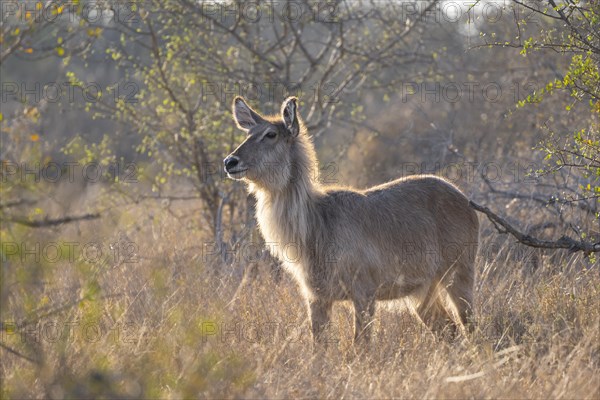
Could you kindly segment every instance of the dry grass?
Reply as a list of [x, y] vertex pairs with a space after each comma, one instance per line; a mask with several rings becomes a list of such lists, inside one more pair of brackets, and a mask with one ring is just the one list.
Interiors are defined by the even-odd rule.
[[[374, 341], [369, 348], [357, 352], [351, 344], [352, 312], [348, 305], [335, 305], [330, 349], [313, 354], [304, 306], [296, 288], [286, 276], [278, 283], [263, 264], [255, 278], [247, 277], [240, 286], [243, 262], [221, 267], [219, 274], [209, 271], [202, 252], [202, 233], [194, 229], [196, 222], [177, 218], [164, 210], [141, 208], [123, 211], [115, 220], [81, 224], [81, 231], [71, 226], [60, 232], [18, 231], [4, 232], [29, 243], [62, 240], [83, 242], [102, 239], [102, 244], [132, 242], [138, 244], [137, 263], [124, 263], [111, 257], [105, 262], [93, 264], [81, 261], [29, 262], [9, 261], [3, 265], [3, 322], [35, 321], [31, 326], [3, 331], [2, 343], [35, 360], [29, 362], [2, 349], [2, 398], [56, 397], [185, 398], [393, 398], [600, 398], [600, 267], [577, 255], [534, 253], [541, 257], [534, 268], [531, 261], [515, 258], [511, 242], [503, 242], [500, 252], [486, 252], [498, 238], [485, 222], [482, 237], [483, 256], [478, 258], [476, 296], [477, 332], [468, 340], [449, 344], [437, 341], [409, 315], [391, 303], [378, 308]], [[70, 305], [54, 313], [57, 305]]]

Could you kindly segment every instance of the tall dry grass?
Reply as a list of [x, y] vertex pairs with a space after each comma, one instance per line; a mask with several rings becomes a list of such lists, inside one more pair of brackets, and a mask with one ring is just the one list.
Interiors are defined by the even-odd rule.
[[56, 240], [99, 243], [123, 249], [135, 243], [135, 258], [117, 257], [107, 250], [100, 262], [90, 263], [77, 254], [74, 260], [55, 261], [10, 258], [3, 263], [2, 342], [20, 355], [2, 349], [2, 398], [291, 398], [600, 398], [600, 267], [579, 255], [522, 250], [509, 239], [499, 237], [482, 217], [481, 253], [478, 258], [475, 306], [477, 329], [471, 338], [450, 343], [437, 340], [397, 303], [380, 304], [376, 316], [374, 341], [365, 349], [352, 347], [352, 311], [348, 304], [336, 304], [328, 351], [313, 353], [304, 305], [294, 284], [287, 276], [278, 281], [264, 262], [258, 262], [258, 273], [243, 273], [252, 270], [242, 255], [228, 265], [211, 260], [203, 241], [208, 235], [197, 228], [199, 222], [186, 216], [194, 209], [191, 205], [167, 208], [145, 204], [119, 210], [110, 217], [54, 230], [33, 230], [16, 227], [8, 233], [24, 242], [45, 244]]

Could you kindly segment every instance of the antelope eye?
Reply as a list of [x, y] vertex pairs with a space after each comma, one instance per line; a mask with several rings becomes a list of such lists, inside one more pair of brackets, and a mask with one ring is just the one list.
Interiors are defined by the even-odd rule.
[[273, 131], [268, 132], [265, 136], [266, 137], [271, 139], [276, 137], [277, 133]]

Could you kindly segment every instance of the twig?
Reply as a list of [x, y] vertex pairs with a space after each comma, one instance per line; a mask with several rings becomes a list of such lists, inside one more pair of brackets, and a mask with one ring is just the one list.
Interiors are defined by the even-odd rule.
[[101, 216], [98, 212], [93, 214], [87, 214], [80, 216], [68, 216], [60, 218], [54, 219], [44, 218], [46, 219], [30, 221], [26, 219], [12, 218], [7, 218], [3, 220], [6, 222], [10, 222], [19, 224], [34, 228], [54, 226], [72, 222], [97, 219]]
[[516, 192], [501, 190], [496, 188], [485, 174], [482, 173], [481, 175], [484, 182], [489, 189], [491, 193], [501, 195], [505, 197], [522, 199], [535, 201], [545, 206], [556, 204], [563, 205], [567, 205], [578, 208], [581, 210], [591, 214], [596, 214], [597, 210], [584, 201], [594, 197], [594, 196], [587, 198], [580, 198], [572, 200], [560, 199], [553, 196], [549, 198], [535, 194], [524, 194]]
[[36, 200], [32, 200], [18, 199], [20, 200], [10, 201], [0, 204], [0, 209], [5, 208], [11, 208], [17, 206], [33, 205], [38, 201]]
[[39, 361], [29, 357], [9, 347], [2, 343], [0, 343], [0, 348], [2, 348], [11, 353], [30, 362], [35, 364], [39, 364]]

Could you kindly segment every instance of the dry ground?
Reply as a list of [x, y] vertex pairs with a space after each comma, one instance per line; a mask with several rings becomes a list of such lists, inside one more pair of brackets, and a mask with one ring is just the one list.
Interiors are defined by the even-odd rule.
[[49, 242], [101, 243], [105, 251], [100, 259], [73, 251], [75, 258], [55, 261], [47, 253], [38, 264], [33, 258], [10, 258], [3, 263], [2, 290], [2, 343], [21, 354], [17, 356], [2, 348], [2, 398], [31, 398], [115, 397], [124, 398], [503, 398], [600, 398], [600, 266], [578, 255], [524, 250], [494, 233], [482, 219], [482, 253], [477, 262], [476, 308], [477, 332], [469, 339], [450, 344], [437, 341], [408, 314], [391, 303], [378, 308], [374, 342], [359, 353], [351, 346], [352, 310], [342, 303], [335, 307], [330, 349], [324, 353], [312, 353], [305, 308], [297, 290], [287, 276], [277, 281], [266, 265], [260, 264], [257, 274], [247, 275], [242, 284], [242, 270], [247, 264], [242, 255], [229, 266], [211, 261], [196, 222], [177, 217], [177, 210], [140, 206], [124, 210], [115, 217], [42, 232], [19, 227], [3, 232], [3, 241], [41, 243], [41, 253]]

